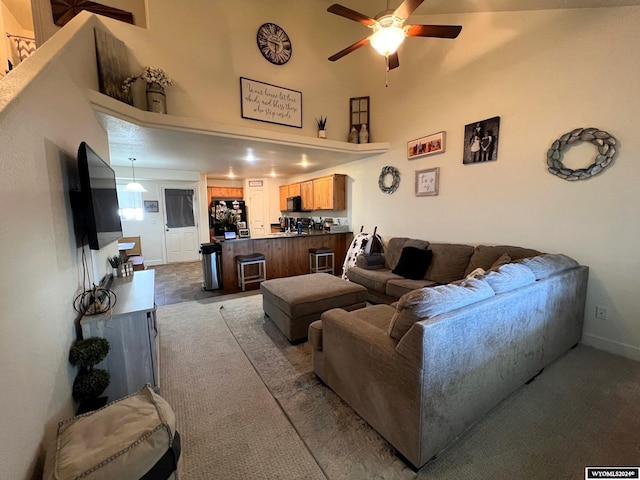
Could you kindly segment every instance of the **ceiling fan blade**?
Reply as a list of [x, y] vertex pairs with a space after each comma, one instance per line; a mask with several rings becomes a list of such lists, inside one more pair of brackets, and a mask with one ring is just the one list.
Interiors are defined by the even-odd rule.
[[447, 38], [456, 38], [462, 30], [462, 26], [432, 25], [409, 25], [406, 32], [407, 36]]
[[366, 26], [370, 26], [375, 24], [377, 22], [375, 20], [367, 16], [343, 6], [338, 4], [334, 4], [328, 7], [327, 11], [346, 18], [360, 23]]
[[359, 48], [365, 45], [369, 44], [369, 36], [355, 43], [335, 54], [328, 58], [331, 61], [335, 61], [341, 58]]
[[420, 5], [425, 0], [404, 0], [404, 2], [395, 10], [394, 15], [402, 19], [407, 19]]
[[387, 57], [387, 64], [388, 70], [391, 70], [399, 67], [399, 59], [397, 51]]

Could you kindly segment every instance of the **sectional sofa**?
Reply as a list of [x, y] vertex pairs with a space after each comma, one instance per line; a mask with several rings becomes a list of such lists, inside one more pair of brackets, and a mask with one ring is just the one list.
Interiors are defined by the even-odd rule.
[[[392, 303], [408, 292], [420, 288], [445, 284], [461, 280], [470, 273], [478, 268], [489, 269], [502, 258], [509, 261], [513, 261], [541, 254], [537, 250], [513, 246], [488, 246], [484, 245], [474, 246], [462, 244], [434, 243], [424, 240], [396, 237], [385, 242], [383, 255], [360, 255], [356, 260], [356, 266], [348, 268], [347, 275], [349, 281], [365, 286], [368, 290], [368, 301], [375, 303]], [[421, 278], [408, 278], [400, 273], [394, 273], [400, 262], [403, 254], [410, 250], [414, 253], [405, 257], [410, 270], [423, 260], [429, 264]], [[420, 250], [432, 253], [429, 260], [419, 256]], [[409, 273], [418, 273], [415, 270]]]
[[[500, 402], [535, 376], [546, 366], [579, 342], [581, 338], [589, 268], [562, 254], [541, 254], [516, 247], [471, 247], [422, 244], [423, 249], [433, 248], [455, 252], [456, 260], [446, 261], [434, 253], [424, 278], [412, 281], [432, 286], [409, 290], [392, 305], [380, 304], [349, 312], [341, 309], [328, 310], [309, 327], [309, 340], [312, 345], [313, 367], [317, 376], [387, 440], [408, 463], [417, 469], [434, 458]], [[375, 298], [394, 299], [399, 288], [411, 288], [393, 273], [401, 257], [373, 260], [383, 266], [369, 271], [379, 273], [365, 282]], [[348, 271], [349, 279], [364, 278], [364, 273], [354, 268]], [[444, 265], [457, 268], [460, 278], [445, 270]], [[507, 251], [521, 259], [509, 262]], [[393, 242], [415, 247], [416, 241]]]

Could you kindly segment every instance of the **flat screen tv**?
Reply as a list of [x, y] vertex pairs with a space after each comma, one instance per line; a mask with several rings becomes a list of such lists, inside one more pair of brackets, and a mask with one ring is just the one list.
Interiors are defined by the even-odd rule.
[[117, 195], [115, 174], [114, 170], [97, 155], [86, 143], [82, 141], [78, 150], [78, 167], [80, 190], [77, 194], [75, 210], [80, 214], [79, 227], [83, 245], [88, 243], [91, 250], [99, 250], [123, 237], [119, 211], [119, 207]]

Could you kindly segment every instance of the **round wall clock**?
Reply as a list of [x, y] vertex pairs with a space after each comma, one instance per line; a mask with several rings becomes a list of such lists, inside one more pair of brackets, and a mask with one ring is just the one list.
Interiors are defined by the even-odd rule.
[[276, 65], [281, 65], [287, 63], [291, 57], [292, 53], [292, 44], [286, 32], [280, 27], [273, 23], [265, 23], [259, 27], [257, 34], [257, 44], [263, 56], [270, 62]]

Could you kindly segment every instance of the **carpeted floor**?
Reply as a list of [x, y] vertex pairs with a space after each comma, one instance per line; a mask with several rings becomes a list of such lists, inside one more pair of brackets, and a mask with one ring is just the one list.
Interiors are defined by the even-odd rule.
[[[162, 393], [175, 408], [185, 445], [182, 466], [182, 480], [217, 478], [319, 478], [309, 475], [296, 477], [290, 468], [306, 464], [298, 450], [301, 442], [315, 461], [318, 469], [329, 479], [495, 479], [584, 478], [584, 466], [640, 465], [640, 364], [581, 345], [551, 365], [533, 382], [517, 391], [476, 424], [434, 462], [413, 473], [395, 454], [391, 446], [372, 429], [329, 389], [317, 380], [311, 369], [310, 348], [307, 342], [292, 346], [262, 311], [261, 295], [210, 303], [188, 302], [159, 308]], [[260, 458], [253, 458], [236, 442], [230, 442], [218, 430], [219, 423], [246, 439], [246, 449], [275, 446], [269, 435], [292, 435], [293, 451], [281, 444]], [[276, 404], [292, 430], [288, 431], [277, 414], [256, 417], [242, 413], [246, 406], [238, 398], [243, 395], [253, 398], [257, 394], [270, 412]], [[248, 476], [235, 463], [251, 472], [261, 469], [262, 477]], [[262, 381], [260, 385], [246, 369], [249, 363]], [[225, 422], [218, 419], [236, 417], [237, 421]]]

